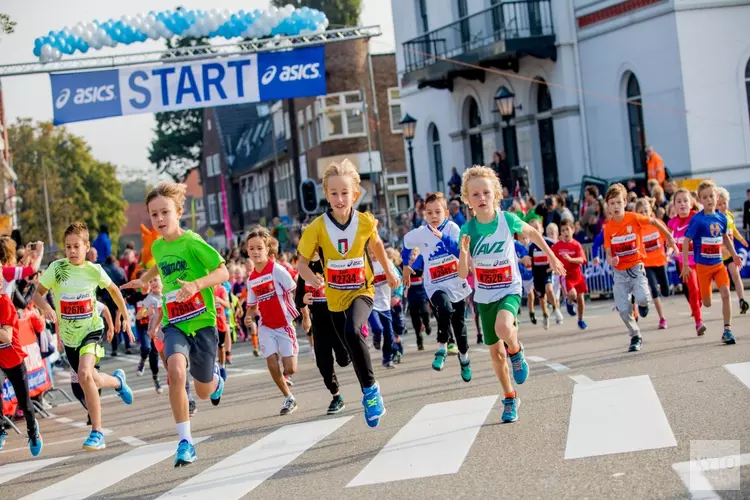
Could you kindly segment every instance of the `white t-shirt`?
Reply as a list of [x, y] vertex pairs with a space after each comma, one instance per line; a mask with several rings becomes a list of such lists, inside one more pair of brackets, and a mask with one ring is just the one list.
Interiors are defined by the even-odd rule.
[[[392, 290], [388, 284], [384, 269], [378, 261], [374, 261], [373, 266], [374, 282], [375, 290], [373, 304], [373, 309], [377, 311], [387, 311], [391, 310], [391, 304]], [[391, 272], [398, 277], [398, 271], [393, 263], [389, 261]]]

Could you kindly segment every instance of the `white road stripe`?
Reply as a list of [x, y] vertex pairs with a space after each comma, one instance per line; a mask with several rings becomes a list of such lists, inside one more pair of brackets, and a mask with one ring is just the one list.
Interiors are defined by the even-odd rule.
[[700, 463], [695, 460], [672, 464], [673, 469], [679, 476], [683, 483], [690, 493], [693, 500], [721, 500], [722, 496], [717, 493], [715, 488], [705, 474], [706, 472], [750, 465], [750, 452], [748, 454], [708, 458], [701, 459]]
[[728, 364], [723, 366], [724, 367], [746, 386], [750, 389], [750, 362], [743, 362], [745, 363]]
[[[177, 446], [177, 442], [169, 442], [139, 447], [89, 468], [78, 474], [56, 483], [23, 498], [22, 500], [66, 500], [83, 499], [93, 495], [141, 471], [173, 456]], [[202, 437], [194, 440], [196, 444], [209, 438]]]
[[347, 486], [349, 487], [391, 482], [401, 480], [457, 473], [470, 449], [479, 431], [497, 400], [497, 396], [488, 396], [426, 405], [395, 435], [377, 455]]
[[147, 444], [147, 443], [139, 439], [132, 436], [124, 436], [119, 438], [119, 440], [129, 445], [134, 447], [143, 446]]
[[82, 428], [87, 427], [88, 424], [85, 422], [74, 422], [70, 425], [77, 428]]
[[63, 417], [55, 419], [57, 422], [65, 424], [73, 422], [73, 420], [69, 418]]
[[248, 447], [221, 461], [158, 498], [204, 499], [209, 496], [223, 500], [238, 499], [246, 495], [310, 448], [348, 422], [353, 416], [285, 426], [264, 437]]
[[480, 348], [476, 347], [472, 349], [470, 349], [476, 352], [487, 353], [491, 352], [488, 349], [479, 347]]
[[109, 435], [113, 433], [114, 433], [114, 431], [110, 429], [106, 428], [102, 428], [101, 432], [102, 432], [103, 435]]
[[546, 363], [546, 366], [558, 372], [568, 371], [570, 369], [566, 366], [558, 363], [550, 362], [552, 363]]
[[[78, 438], [69, 439], [55, 442], [50, 442], [44, 441], [44, 449], [48, 448], [52, 446], [74, 442], [84, 442], [80, 437]], [[22, 450], [28, 452], [29, 448], [27, 444], [27, 446], [10, 449], [3, 449], [0, 454], [9, 453], [16, 451], [20, 451]]]
[[578, 384], [574, 387], [573, 397], [565, 455], [565, 459], [571, 459], [678, 446], [676, 440], [649, 375], [640, 376], [600, 381], [592, 383]]
[[578, 374], [580, 375], [569, 376], [576, 384], [583, 385], [590, 384], [594, 384], [595, 382], [588, 377], [582, 374]]
[[528, 361], [537, 362], [543, 362], [547, 361], [546, 358], [541, 357], [537, 356], [526, 356], [526, 358]]
[[5, 483], [17, 478], [34, 472], [48, 466], [53, 465], [63, 460], [70, 458], [69, 455], [65, 457], [27, 461], [16, 463], [11, 463], [0, 467], [0, 484]]

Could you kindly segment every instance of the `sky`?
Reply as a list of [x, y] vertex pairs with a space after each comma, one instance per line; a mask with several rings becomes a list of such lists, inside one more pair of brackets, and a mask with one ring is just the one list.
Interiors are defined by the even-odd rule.
[[[115, 19], [152, 10], [161, 11], [182, 6], [189, 9], [227, 9], [231, 12], [268, 8], [268, 0], [213, 0], [209, 2], [197, 0], [130, 0], [126, 2], [79, 0], [54, 1], [50, 0], [2, 2], [1, 10], [18, 23], [14, 33], [0, 38], [0, 65], [36, 61], [32, 52], [35, 38], [83, 21]], [[148, 176], [154, 170], [148, 160], [148, 149], [154, 134], [155, 121], [153, 115], [141, 114], [82, 122], [64, 125], [70, 132], [84, 138], [92, 148], [92, 153], [98, 160], [110, 162], [118, 166], [118, 177]], [[3, 96], [6, 109], [6, 122], [12, 124], [19, 118], [31, 118], [37, 121], [52, 120], [52, 102], [49, 76], [45, 74], [34, 75], [6, 77], [2, 81]], [[390, 0], [363, 0], [364, 5], [360, 25], [379, 25], [383, 34], [371, 41], [371, 53], [394, 52], [395, 46]], [[163, 41], [149, 41], [96, 51], [97, 55], [124, 54], [163, 49]]]

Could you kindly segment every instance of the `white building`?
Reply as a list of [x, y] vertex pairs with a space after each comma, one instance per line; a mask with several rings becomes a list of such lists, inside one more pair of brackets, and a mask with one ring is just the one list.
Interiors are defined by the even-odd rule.
[[[403, 111], [418, 120], [413, 144], [418, 192], [445, 190], [453, 166], [459, 170], [476, 163], [491, 164], [493, 151], [505, 151], [511, 165], [529, 165], [532, 192], [539, 194], [565, 188], [577, 189], [584, 174], [613, 180], [645, 172], [644, 148], [649, 143], [661, 155], [674, 178], [709, 177], [733, 190], [733, 206], [743, 199], [750, 167], [750, 30], [750, 0], [393, 0], [392, 5]], [[503, 86], [516, 95], [515, 117], [506, 125], [498, 112], [494, 97]]]

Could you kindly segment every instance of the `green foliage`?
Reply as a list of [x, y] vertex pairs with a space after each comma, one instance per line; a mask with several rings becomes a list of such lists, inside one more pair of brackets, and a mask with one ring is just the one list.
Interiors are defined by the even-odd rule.
[[122, 186], [122, 194], [124, 199], [129, 203], [140, 203], [144, 202], [146, 194], [151, 188], [144, 179], [136, 179], [131, 181], [125, 182]]
[[15, 21], [11, 20], [8, 14], [0, 13], [0, 34], [12, 34], [14, 31], [17, 24]]
[[362, 0], [271, 0], [271, 5], [281, 8], [288, 4], [290, 4], [297, 8], [305, 7], [314, 8], [326, 14], [330, 25], [335, 27], [352, 26], [358, 26], [362, 8]]
[[127, 204], [122, 196], [122, 186], [116, 177], [116, 167], [110, 163], [99, 162], [92, 155], [89, 147], [82, 138], [72, 135], [63, 127], [55, 127], [49, 122], [34, 124], [28, 119], [20, 119], [8, 128], [8, 139], [14, 167], [18, 177], [17, 192], [23, 201], [20, 208], [20, 224], [26, 241], [47, 241], [46, 219], [43, 184], [43, 166], [46, 171], [53, 239], [62, 247], [64, 230], [72, 221], [84, 221], [90, 229], [92, 240], [100, 224], [108, 224], [113, 243], [126, 223], [125, 210]]

